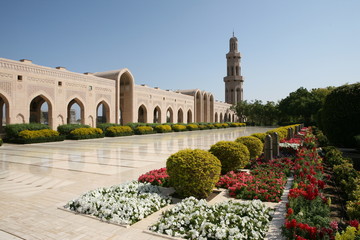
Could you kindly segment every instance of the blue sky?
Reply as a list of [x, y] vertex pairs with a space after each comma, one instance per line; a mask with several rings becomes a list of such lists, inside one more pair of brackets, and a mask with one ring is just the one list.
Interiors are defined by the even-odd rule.
[[164, 89], [190, 89], [197, 88], [212, 92], [217, 100], [224, 101], [224, 87], [223, 78], [226, 73], [226, 60], [225, 55], [228, 51], [229, 40], [234, 29], [239, 44], [238, 48], [242, 55], [242, 74], [245, 78], [244, 87], [244, 99], [249, 100], [278, 101], [299, 87], [314, 88], [360, 82], [360, 1], [308, 0], [298, 1], [278, 0], [228, 0], [131, 0], [127, 1], [113, 0], [102, 1], [82, 0], [47, 1], [43, 0], [0, 0], [0, 57], [16, 60], [27, 58], [37, 64], [51, 67], [62, 66], [73, 72], [96, 72], [127, 68], [134, 74], [136, 84], [143, 84]]

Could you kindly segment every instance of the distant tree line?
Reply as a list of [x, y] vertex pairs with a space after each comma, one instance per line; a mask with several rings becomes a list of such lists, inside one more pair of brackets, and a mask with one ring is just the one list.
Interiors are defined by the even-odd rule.
[[233, 107], [239, 117], [243, 119], [250, 125], [289, 125], [295, 123], [304, 123], [307, 125], [318, 125], [319, 117], [319, 113], [325, 102], [326, 96], [336, 87], [319, 88], [313, 89], [309, 91], [305, 88], [301, 87], [295, 91], [292, 92], [285, 98], [276, 103], [272, 101], [268, 101], [265, 103], [260, 100], [246, 101], [247, 100], [240, 102]]
[[360, 82], [353, 84], [348, 84], [338, 87], [331, 87], [311, 89], [310, 91], [302, 87], [291, 93], [285, 98], [276, 103], [269, 101], [264, 104], [261, 100], [243, 101], [233, 107], [239, 117], [249, 125], [288, 125], [296, 123], [303, 123], [307, 126], [317, 126], [324, 132], [331, 142], [338, 146], [358, 146], [360, 149]]

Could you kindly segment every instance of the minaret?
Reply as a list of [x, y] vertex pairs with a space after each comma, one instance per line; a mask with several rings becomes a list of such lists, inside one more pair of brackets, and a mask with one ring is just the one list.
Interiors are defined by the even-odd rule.
[[235, 104], [243, 100], [243, 83], [244, 79], [241, 75], [241, 71], [240, 62], [241, 56], [238, 50], [238, 41], [236, 37], [235, 37], [233, 32], [233, 36], [230, 40], [229, 52], [226, 54], [227, 62], [227, 75], [224, 79], [225, 85], [225, 103]]

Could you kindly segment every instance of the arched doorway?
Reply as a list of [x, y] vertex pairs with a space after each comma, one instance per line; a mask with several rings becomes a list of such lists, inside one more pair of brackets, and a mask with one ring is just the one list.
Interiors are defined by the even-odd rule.
[[210, 117], [209, 121], [212, 122], [214, 122], [214, 98], [212, 94], [210, 97]]
[[208, 97], [206, 93], [204, 93], [203, 102], [203, 120], [204, 122], [208, 122]]
[[9, 106], [8, 102], [6, 98], [0, 94], [0, 132], [2, 132], [4, 131], [4, 127], [9, 123], [8, 115], [9, 117]]
[[195, 108], [196, 106], [195, 112], [196, 110], [195, 115], [195, 121], [197, 122], [201, 122], [201, 95], [199, 91], [196, 94], [195, 100], [196, 102]]
[[183, 123], [183, 112], [181, 108], [178, 110], [178, 117], [177, 122], [179, 123]]
[[109, 109], [109, 105], [104, 101], [103, 101], [98, 104], [96, 112], [97, 112], [97, 124], [104, 123], [108, 123], [109, 121], [110, 114]]
[[191, 110], [188, 110], [187, 115], [187, 123], [192, 123], [192, 114]]
[[138, 121], [136, 122], [141, 123], [146, 123], [147, 121], [147, 111], [145, 106], [143, 105], [141, 105], [138, 109]]
[[156, 107], [155, 108], [153, 112], [153, 123], [161, 123], [161, 111], [159, 107], [158, 106]]
[[173, 111], [170, 107], [167, 109], [166, 116], [166, 122], [169, 123], [173, 123]]
[[70, 124], [84, 124], [84, 106], [80, 100], [76, 98], [69, 102], [67, 109], [67, 123]]
[[221, 112], [220, 115], [219, 122], [222, 123], [223, 121], [223, 114]]
[[218, 113], [215, 113], [215, 122], [218, 122]]
[[126, 72], [120, 76], [120, 99], [119, 118], [120, 124], [125, 124], [133, 121], [132, 117], [133, 115], [133, 80], [131, 74], [128, 72]]
[[47, 98], [42, 95], [39, 95], [32, 100], [30, 104], [30, 113], [29, 122], [32, 123], [39, 123], [49, 125], [51, 126], [52, 112], [52, 106]]

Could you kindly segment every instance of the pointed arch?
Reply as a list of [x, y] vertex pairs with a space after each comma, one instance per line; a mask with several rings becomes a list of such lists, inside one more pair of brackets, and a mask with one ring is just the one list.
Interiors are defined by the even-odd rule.
[[201, 92], [199, 91], [197, 91], [195, 95], [195, 121], [197, 122], [201, 122], [202, 120], [201, 115], [202, 103]]
[[154, 108], [153, 115], [153, 123], [161, 123], [161, 110], [159, 106], [157, 106]]
[[209, 122], [214, 122], [214, 97], [211, 93], [210, 98], [210, 117]]
[[209, 108], [208, 99], [208, 94], [205, 92], [204, 91], [203, 98], [203, 120], [204, 122], [208, 122], [208, 106]]
[[4, 131], [4, 127], [8, 124], [9, 124], [9, 104], [8, 100], [4, 95], [0, 93], [0, 132], [2, 132]]
[[74, 98], [68, 103], [67, 110], [67, 123], [70, 124], [76, 124], [76, 123], [80, 124], [84, 124], [85, 120], [84, 111], [84, 106], [83, 102], [79, 99], [78, 98]]
[[193, 119], [192, 121], [192, 111], [189, 109], [187, 112], [187, 123], [192, 123]]
[[213, 122], [218, 122], [218, 113], [216, 111], [215, 116], [215, 121]]
[[131, 122], [133, 122], [133, 102], [134, 82], [132, 74], [126, 69], [125, 69], [123, 73], [120, 73], [119, 81], [120, 83], [120, 97], [119, 118], [119, 123], [121, 124], [125, 124]]
[[178, 111], [178, 116], [177, 123], [183, 123], [183, 111], [180, 107]]
[[96, 111], [96, 124], [105, 123], [109, 123], [110, 115], [110, 108], [108, 103], [104, 100], [103, 100], [97, 104]]
[[219, 122], [222, 123], [223, 121], [223, 114], [221, 112], [220, 115]]
[[167, 110], [166, 115], [166, 122], [168, 123], [172, 123], [174, 122], [173, 117], [173, 111], [171, 107], [170, 106]]
[[136, 122], [141, 123], [147, 123], [147, 110], [145, 106], [143, 105], [141, 105], [138, 109], [138, 121]]
[[30, 103], [29, 110], [29, 122], [32, 123], [38, 123], [45, 124], [51, 126], [52, 126], [52, 107], [53, 107], [51, 102], [45, 95], [41, 94], [35, 97], [34, 97]]

